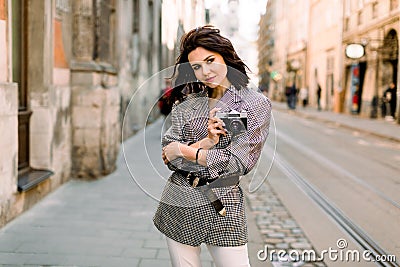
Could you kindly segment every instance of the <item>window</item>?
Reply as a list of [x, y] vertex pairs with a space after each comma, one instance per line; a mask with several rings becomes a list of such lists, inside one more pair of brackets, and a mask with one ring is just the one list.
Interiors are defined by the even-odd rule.
[[139, 70], [139, 60], [140, 56], [139, 43], [139, 39], [140, 19], [139, 21], [140, 15], [140, 5], [139, 0], [133, 0], [133, 19], [132, 32], [132, 44], [131, 42], [132, 48], [132, 58], [131, 65], [132, 73], [133, 75], [137, 75]]
[[327, 59], [327, 63], [326, 68], [327, 66], [327, 71], [328, 73], [333, 72], [334, 68], [334, 58], [333, 56], [329, 56]]
[[374, 2], [373, 4], [372, 2], [372, 18], [376, 18], [378, 14], [378, 2]]
[[68, 0], [56, 0], [55, 4], [56, 6], [56, 17], [60, 18], [62, 13], [66, 13], [70, 11], [70, 7], [69, 2]]
[[154, 16], [154, 10], [153, 1], [149, 0], [148, 3], [148, 10], [149, 26], [147, 32], [148, 30], [148, 40], [147, 55], [147, 59], [148, 75], [151, 76], [152, 72], [152, 63], [153, 55], [154, 37], [153, 39], [154, 34], [153, 30], [154, 28], [154, 24], [153, 20]]
[[27, 22], [28, 12], [28, 1], [24, 0], [16, 0], [11, 1], [12, 23], [11, 35], [12, 39], [12, 54], [11, 58], [12, 66], [12, 81], [18, 84], [18, 182], [18, 191], [27, 191], [52, 175], [52, 172], [47, 170], [39, 170], [31, 168], [30, 163], [30, 119], [32, 112], [29, 107], [28, 88], [27, 89], [28, 81], [28, 69], [29, 63], [28, 52], [32, 52], [33, 48], [28, 45], [28, 26]]
[[357, 14], [357, 24], [360, 25], [362, 24], [362, 11], [359, 11]]
[[26, 172], [29, 167], [29, 120], [31, 113], [28, 107], [26, 73], [26, 47], [26, 28], [25, 24], [26, 22], [24, 14], [25, 14], [25, 1], [21, 0], [11, 2], [12, 14], [12, 81], [18, 84], [18, 169], [19, 173]]
[[330, 55], [328, 55], [326, 63], [326, 82], [326, 92], [325, 96], [326, 100], [326, 108], [327, 110], [331, 109], [333, 105], [332, 104], [334, 93], [334, 56]]
[[343, 0], [345, 1], [344, 6], [345, 4], [344, 9], [345, 7], [344, 13], [346, 17], [349, 17], [351, 14], [352, 9], [351, 8], [351, 1], [349, 0]]
[[390, 0], [390, 11], [391, 11], [398, 8], [398, 0]]
[[344, 21], [344, 31], [348, 31], [349, 30], [349, 26], [350, 18], [348, 17], [346, 17]]
[[108, 63], [112, 65], [114, 62], [114, 55], [113, 55], [115, 23], [115, 14], [114, 1], [95, 0], [94, 3], [95, 25], [95, 29], [94, 38], [95, 46], [93, 58], [98, 61]]
[[358, 0], [358, 8], [359, 10], [363, 8], [364, 6], [364, 0]]

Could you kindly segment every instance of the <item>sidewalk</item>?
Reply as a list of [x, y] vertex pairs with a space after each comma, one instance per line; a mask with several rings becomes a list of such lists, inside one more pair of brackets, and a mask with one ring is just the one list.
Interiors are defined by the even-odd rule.
[[[95, 181], [72, 180], [50, 194], [33, 207], [12, 221], [0, 230], [0, 266], [118, 266], [157, 267], [170, 266], [169, 255], [163, 235], [156, 230], [152, 223], [152, 219], [158, 202], [153, 198], [160, 194], [165, 183], [161, 178], [166, 176], [169, 172], [161, 161], [160, 152], [160, 132], [162, 120], [159, 120], [125, 142], [121, 150], [121, 154], [118, 160], [118, 168], [114, 173]], [[257, 251], [263, 248], [264, 244], [254, 218], [250, 213], [249, 218], [249, 232], [250, 236], [249, 253], [253, 267], [262, 266], [272, 266], [267, 262], [261, 262], [256, 259]], [[209, 267], [214, 266], [207, 250], [204, 246], [202, 251], [203, 267]], [[127, 165], [122, 153], [125, 152]], [[132, 177], [136, 179], [137, 184]]]
[[382, 119], [375, 119], [363, 118], [356, 115], [336, 113], [329, 111], [318, 111], [317, 108], [308, 106], [305, 108], [298, 104], [295, 110], [289, 110], [285, 102], [279, 102], [273, 101], [272, 106], [273, 110], [285, 111], [294, 113], [294, 114], [309, 118], [318, 120], [324, 122], [330, 122], [334, 123], [338, 126], [372, 135], [390, 140], [397, 142], [400, 142], [400, 125], [395, 122], [389, 122]]

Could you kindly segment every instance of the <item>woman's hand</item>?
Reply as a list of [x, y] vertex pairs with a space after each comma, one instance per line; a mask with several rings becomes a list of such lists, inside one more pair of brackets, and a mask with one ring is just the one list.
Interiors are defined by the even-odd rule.
[[220, 108], [214, 108], [210, 111], [209, 115], [208, 126], [208, 138], [211, 139], [214, 143], [214, 145], [218, 143], [219, 141], [220, 135], [225, 135], [228, 133], [227, 132], [224, 127], [225, 126], [222, 120], [216, 117], [215, 116], [216, 112], [220, 110]]
[[162, 158], [164, 162], [164, 164], [168, 164], [168, 162], [170, 162], [175, 159], [183, 156], [179, 146], [180, 146], [180, 143], [178, 142], [172, 142], [167, 145], [168, 146], [163, 147], [162, 152]]

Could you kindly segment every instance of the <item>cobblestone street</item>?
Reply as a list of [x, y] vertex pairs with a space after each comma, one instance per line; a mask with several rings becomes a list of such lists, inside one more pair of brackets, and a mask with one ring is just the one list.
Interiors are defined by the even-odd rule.
[[[295, 251], [300, 254], [305, 250], [315, 250], [312, 245], [296, 222], [291, 216], [285, 207], [278, 198], [276, 194], [267, 181], [255, 192], [250, 194], [246, 194], [251, 211], [255, 216], [258, 229], [266, 246], [268, 246], [268, 251], [274, 250], [277, 251], [283, 250], [289, 253], [291, 251]], [[312, 266], [320, 267], [327, 266], [322, 262], [305, 262], [300, 260], [285, 263], [283, 262], [279, 262], [277, 258], [277, 253], [275, 253], [272, 262], [273, 266], [279, 267], [282, 266], [305, 266], [303, 267]], [[243, 185], [245, 188], [248, 184], [248, 182], [244, 178]], [[290, 260], [287, 256], [285, 260], [289, 261]]]

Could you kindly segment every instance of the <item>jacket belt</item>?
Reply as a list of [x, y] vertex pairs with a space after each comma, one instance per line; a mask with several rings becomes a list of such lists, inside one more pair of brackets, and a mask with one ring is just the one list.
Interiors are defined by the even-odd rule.
[[222, 203], [215, 193], [210, 189], [215, 188], [224, 187], [236, 185], [239, 183], [240, 176], [232, 176], [216, 178], [211, 180], [204, 179], [200, 179], [200, 173], [181, 170], [177, 170], [177, 172], [186, 177], [188, 181], [194, 188], [198, 187], [203, 194], [207, 197], [217, 212], [222, 216], [226, 216], [226, 210]]
[[184, 176], [192, 187], [199, 187], [210, 183], [216, 180], [217, 179], [202, 179], [201, 177], [201, 173], [199, 172], [194, 172], [182, 170], [179, 169], [175, 171], [177, 172]]

